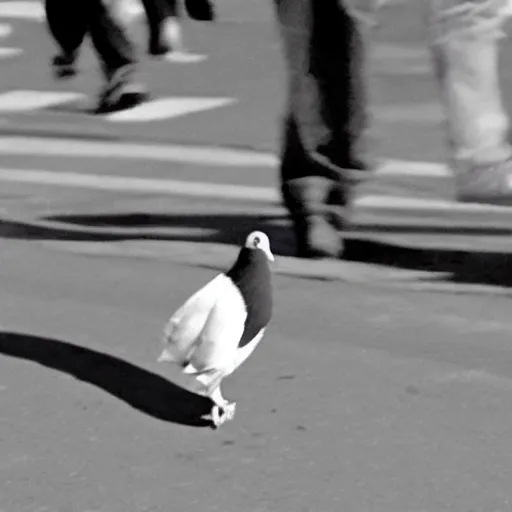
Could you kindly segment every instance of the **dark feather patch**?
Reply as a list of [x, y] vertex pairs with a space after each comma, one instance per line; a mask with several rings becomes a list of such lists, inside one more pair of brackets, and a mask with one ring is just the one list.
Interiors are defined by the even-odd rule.
[[240, 348], [249, 343], [269, 322], [271, 318], [273, 305], [272, 300], [271, 273], [267, 256], [262, 250], [258, 249], [242, 248], [235, 263], [232, 267], [226, 274], [235, 284], [239, 289], [246, 305], [247, 312], [247, 316], [242, 337], [239, 343]]

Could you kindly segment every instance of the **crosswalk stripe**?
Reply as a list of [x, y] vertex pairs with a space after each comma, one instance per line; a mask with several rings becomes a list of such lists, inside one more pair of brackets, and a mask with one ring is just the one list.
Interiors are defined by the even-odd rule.
[[[60, 139], [6, 136], [0, 138], [0, 154], [11, 155], [26, 155], [85, 158], [113, 158], [125, 160], [145, 160], [205, 165], [209, 167], [224, 166], [249, 167], [267, 168], [274, 171], [280, 162], [275, 154], [247, 150], [200, 146], [193, 146], [170, 144], [147, 144], [88, 141], [62, 138]], [[412, 161], [392, 160], [384, 160], [376, 171], [378, 175], [391, 176], [445, 178], [451, 176], [449, 170], [443, 164]]]
[[65, 138], [57, 140], [48, 138], [16, 137], [0, 137], [0, 154], [9, 155], [27, 155], [59, 157], [90, 158], [115, 158], [125, 160], [145, 160], [165, 162], [178, 162], [188, 164], [206, 164], [210, 167], [223, 166], [275, 168], [278, 162], [274, 155], [252, 151], [236, 150], [212, 147], [200, 147], [170, 144], [145, 144], [92, 141], [85, 141]]
[[85, 188], [110, 191], [166, 194], [199, 197], [208, 197], [263, 202], [275, 202], [279, 200], [277, 191], [267, 187], [257, 187], [237, 185], [209, 183], [147, 178], [138, 178], [102, 175], [84, 174], [69, 172], [59, 172], [39, 170], [15, 169], [0, 168], [0, 181], [22, 183], [43, 184], [62, 187]]
[[391, 196], [381, 195], [365, 195], [356, 199], [355, 203], [358, 207], [388, 210], [410, 210], [423, 211], [427, 210], [459, 212], [489, 212], [512, 213], [512, 208], [505, 206], [480, 204], [476, 203], [458, 203], [453, 201], [436, 199], [429, 199], [414, 197]]
[[19, 48], [0, 47], [0, 59], [5, 59], [20, 55], [24, 52], [21, 48]]
[[[280, 196], [277, 188], [176, 180], [148, 178], [137, 178], [122, 176], [83, 174], [70, 171], [56, 171], [0, 168], [0, 181], [19, 183], [25, 183], [75, 188], [85, 188], [97, 190], [124, 192], [130, 192], [197, 197], [204, 197], [267, 203], [280, 203]], [[496, 212], [512, 214], [512, 209], [504, 206], [500, 206], [464, 203], [457, 203], [445, 200], [401, 197], [401, 196], [364, 195], [355, 199], [354, 206], [359, 208], [385, 210], [447, 211], [454, 212]]]
[[[236, 102], [236, 98], [212, 97], [164, 97], [149, 101], [130, 109], [102, 116], [104, 120], [111, 122], [147, 122], [171, 119], [229, 105]], [[28, 112], [83, 99], [84, 95], [79, 93], [69, 92], [25, 90], [13, 90], [0, 94], [0, 112], [8, 112], [13, 113], [20, 112]]]
[[158, 99], [144, 103], [134, 108], [126, 110], [105, 116], [109, 120], [115, 122], [144, 122], [161, 120], [174, 118], [194, 113], [212, 109], [227, 105], [235, 102], [236, 100], [232, 98], [211, 98], [189, 97], [170, 97]]
[[0, 37], [3, 38], [8, 37], [12, 32], [12, 28], [10, 25], [6, 24], [0, 23]]
[[453, 175], [446, 165], [438, 163], [415, 161], [406, 161], [389, 159], [383, 161], [377, 170], [377, 173], [381, 175], [417, 177], [426, 177], [447, 178]]
[[169, 62], [186, 64], [191, 63], [197, 63], [205, 61], [209, 57], [204, 54], [198, 54], [185, 52], [174, 50], [165, 55], [164, 60]]
[[84, 97], [82, 94], [70, 92], [51, 92], [23, 90], [15, 90], [0, 94], [0, 112], [27, 112], [42, 109], [59, 104], [75, 101]]
[[0, 18], [13, 18], [35, 20], [41, 20], [45, 17], [43, 2], [39, 1], [2, 1], [0, 4]]

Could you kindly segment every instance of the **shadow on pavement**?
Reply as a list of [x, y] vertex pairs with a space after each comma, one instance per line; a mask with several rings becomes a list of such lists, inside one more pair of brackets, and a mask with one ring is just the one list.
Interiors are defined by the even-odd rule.
[[[218, 214], [171, 214], [122, 213], [118, 214], [76, 215], [71, 214], [46, 217], [44, 221], [51, 221], [53, 225], [43, 226], [26, 225], [0, 221], [0, 237], [9, 238], [102, 242], [126, 240], [163, 240], [214, 243], [240, 245], [251, 230], [258, 229], [265, 230], [271, 239], [274, 253], [281, 256], [293, 256], [295, 251], [292, 231], [285, 215]], [[446, 280], [459, 283], [512, 286], [512, 254], [476, 249], [411, 248], [404, 245], [372, 238], [372, 234], [417, 234], [447, 237], [463, 234], [467, 236], [491, 236], [506, 238], [512, 231], [502, 227], [480, 227], [476, 226], [460, 227], [441, 226], [437, 227], [401, 225], [373, 225], [356, 226], [350, 233], [350, 238], [346, 241], [345, 260], [381, 265], [397, 268], [447, 274]]]
[[210, 426], [210, 422], [199, 417], [211, 411], [211, 401], [205, 397], [194, 394], [159, 376], [116, 357], [62, 341], [17, 333], [0, 332], [0, 354], [34, 362], [70, 375], [77, 379], [93, 385], [116, 397], [143, 413], [163, 421], [197, 427]]

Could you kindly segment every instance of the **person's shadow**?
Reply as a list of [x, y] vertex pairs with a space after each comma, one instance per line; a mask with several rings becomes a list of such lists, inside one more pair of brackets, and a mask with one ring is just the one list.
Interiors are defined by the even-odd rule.
[[201, 418], [210, 412], [213, 403], [208, 398], [192, 393], [157, 375], [116, 357], [64, 341], [11, 332], [0, 332], [0, 354], [34, 362], [70, 375], [77, 379], [93, 385], [116, 397], [141, 412], [159, 420], [185, 425], [199, 427], [211, 426], [211, 421]]

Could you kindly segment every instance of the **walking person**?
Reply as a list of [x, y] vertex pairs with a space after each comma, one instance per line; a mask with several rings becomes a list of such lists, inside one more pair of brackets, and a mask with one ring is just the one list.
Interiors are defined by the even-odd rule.
[[[284, 126], [281, 159], [281, 191], [284, 204], [290, 214], [296, 237], [298, 255], [304, 257], [336, 257], [341, 253], [343, 246], [341, 233], [346, 223], [351, 194], [358, 179], [371, 168], [364, 159], [368, 104], [365, 92], [367, 81], [365, 75], [365, 44], [377, 3], [370, 0], [274, 0], [288, 72], [288, 100]], [[458, 200], [486, 203], [512, 204], [512, 149], [507, 139], [509, 123], [501, 98], [498, 76], [498, 43], [508, 11], [507, 0], [429, 0], [428, 28], [434, 67], [447, 117], [447, 138], [451, 154], [450, 163], [454, 173]]]
[[61, 52], [54, 58], [52, 64], [57, 77], [62, 78], [74, 75], [76, 71], [76, 62], [86, 34], [90, 36], [94, 48], [98, 56], [105, 83], [99, 95], [96, 113], [108, 113], [133, 107], [145, 101], [148, 95], [146, 89], [134, 81], [137, 64], [135, 49], [120, 21], [117, 11], [117, 0], [75, 0], [71, 2], [67, 0], [46, 0], [45, 5], [48, 27]]
[[[198, 21], [214, 21], [216, 16], [214, 6], [210, 0], [184, 0], [184, 6], [185, 10], [191, 19]], [[169, 0], [174, 1], [176, 0]]]
[[283, 43], [288, 77], [287, 108], [284, 121], [280, 171], [281, 191], [284, 203], [290, 214], [296, 237], [298, 256], [305, 257], [338, 256], [342, 249], [341, 231], [344, 229], [354, 174], [367, 170], [369, 166], [363, 159], [367, 123], [366, 116], [367, 103], [364, 70], [365, 47], [361, 24], [338, 0], [274, 0]]

